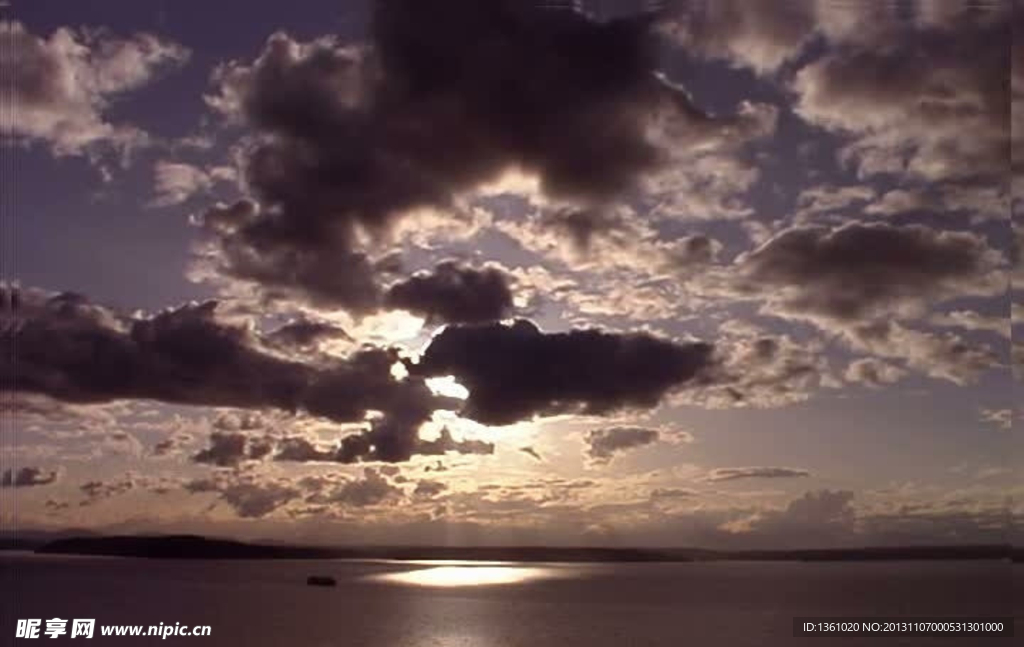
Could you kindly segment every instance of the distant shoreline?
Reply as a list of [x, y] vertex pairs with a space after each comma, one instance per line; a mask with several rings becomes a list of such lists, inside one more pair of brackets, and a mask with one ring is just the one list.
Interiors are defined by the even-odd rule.
[[689, 548], [607, 548], [519, 546], [438, 547], [422, 546], [346, 547], [297, 546], [253, 543], [185, 535], [165, 536], [110, 536], [61, 538], [33, 547], [19, 541], [5, 547], [10, 549], [33, 550], [38, 554], [61, 555], [83, 555], [164, 559], [200, 559], [223, 560], [252, 559], [332, 559], [408, 561], [413, 560], [448, 560], [502, 562], [683, 562], [708, 561], [884, 561], [907, 560], [1010, 560], [1020, 563], [1024, 554], [1024, 548], [1006, 545], [926, 546], [785, 550], [749, 550], [729, 551]]

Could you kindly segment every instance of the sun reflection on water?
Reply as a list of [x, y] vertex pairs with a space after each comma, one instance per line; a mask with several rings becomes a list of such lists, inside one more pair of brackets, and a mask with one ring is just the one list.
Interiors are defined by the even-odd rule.
[[460, 587], [515, 584], [535, 580], [556, 577], [555, 569], [536, 567], [504, 566], [488, 566], [445, 565], [410, 571], [373, 575], [371, 579], [378, 581], [408, 585], [430, 587]]

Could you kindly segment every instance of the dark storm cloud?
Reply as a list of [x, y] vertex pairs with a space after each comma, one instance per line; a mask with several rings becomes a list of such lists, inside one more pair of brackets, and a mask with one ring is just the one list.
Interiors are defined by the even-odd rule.
[[507, 273], [495, 268], [473, 269], [451, 261], [440, 263], [431, 273], [418, 273], [409, 278], [390, 287], [385, 298], [386, 305], [425, 316], [430, 321], [450, 323], [480, 323], [502, 319], [510, 313], [513, 307], [513, 297]]
[[769, 295], [773, 310], [796, 316], [819, 316], [838, 321], [858, 321], [890, 314], [907, 314], [931, 303], [965, 295], [994, 295], [1005, 289], [1004, 260], [1001, 254], [989, 246], [983, 237], [974, 233], [941, 231], [918, 225], [904, 226], [852, 222], [834, 229], [814, 226], [792, 228], [782, 232], [757, 249], [743, 256], [739, 261], [745, 290]]
[[705, 476], [705, 480], [711, 482], [719, 482], [755, 478], [794, 478], [811, 476], [807, 470], [784, 467], [758, 467], [715, 468]]
[[573, 412], [589, 414], [603, 414], [623, 408], [648, 408], [656, 406], [664, 396], [674, 389], [700, 380], [702, 372], [713, 364], [713, 345], [700, 342], [673, 342], [644, 333], [622, 334], [586, 329], [560, 333], [543, 333], [531, 322], [520, 319], [509, 325], [450, 326], [434, 337], [417, 364], [408, 366], [414, 375], [433, 376], [452, 375], [470, 391], [461, 414], [485, 424], [509, 424], [538, 415]]
[[[692, 107], [686, 94], [656, 80], [657, 50], [647, 17], [626, 18], [605, 23], [592, 22], [579, 13], [536, 10], [530, 2], [449, 0], [428, 6], [413, 0], [385, 0], [378, 2], [373, 29], [376, 52], [389, 85], [376, 96], [401, 102], [412, 100], [415, 108], [426, 108], [445, 125], [440, 144], [464, 150], [463, 157], [440, 156], [440, 174], [454, 180], [495, 172], [513, 162], [540, 173], [546, 191], [557, 196], [604, 199], [632, 186], [638, 174], [653, 167], [659, 162], [660, 150], [645, 138], [644, 128], [652, 110], [680, 110], [702, 120], [703, 116]], [[434, 159], [433, 141], [405, 140]], [[421, 29], [429, 20], [432, 30]]]
[[[258, 203], [245, 199], [230, 205], [219, 204], [205, 212], [198, 222], [212, 238], [212, 246], [200, 248], [201, 261], [209, 266], [205, 270], [260, 284], [269, 299], [300, 297], [320, 307], [343, 307], [356, 312], [370, 312], [379, 307], [381, 296], [376, 274], [384, 269], [365, 253], [355, 250], [354, 232], [345, 230], [345, 220], [317, 225], [326, 230], [309, 233], [293, 233], [285, 230], [302, 224], [292, 225], [285, 216], [263, 210]], [[310, 207], [297, 207], [307, 220], [317, 212]], [[313, 200], [312, 188], [297, 188], [298, 192]], [[341, 232], [326, 231], [338, 227]], [[324, 217], [328, 220], [333, 217], [333, 213]]]
[[[228, 324], [216, 319], [217, 302], [190, 304], [149, 316], [125, 317], [89, 302], [82, 296], [5, 288], [0, 295], [12, 317], [4, 319], [0, 340], [14, 349], [14, 355], [0, 357], [0, 376], [6, 389], [44, 394], [57, 399], [75, 402], [103, 402], [126, 399], [148, 399], [180, 404], [302, 411], [337, 422], [362, 422], [371, 410], [384, 414], [371, 422], [368, 450], [351, 451], [356, 458], [372, 454], [382, 460], [403, 460], [416, 448], [418, 428], [438, 408], [454, 408], [454, 400], [433, 395], [420, 378], [396, 380], [390, 370], [400, 358], [396, 350], [364, 347], [342, 359], [330, 358], [308, 363], [285, 360], [265, 352], [259, 334], [247, 328]], [[249, 425], [243, 421], [226, 429], [245, 430]], [[222, 461], [219, 450], [208, 457], [215, 464]], [[227, 452], [238, 444], [220, 446]]]
[[657, 43], [647, 16], [593, 22], [582, 13], [542, 11], [527, 2], [459, 0], [425, 3], [408, 0], [385, 0], [375, 3], [370, 43], [346, 46], [329, 37], [301, 43], [282, 33], [274, 34], [254, 63], [231, 62], [218, 68], [209, 105], [255, 131], [243, 156], [245, 179], [254, 200], [212, 209], [201, 221], [212, 239], [204, 255], [213, 271], [264, 285], [272, 295], [300, 297], [324, 305], [365, 312], [379, 305], [378, 264], [363, 239], [385, 242], [399, 219], [421, 209], [435, 209], [457, 218], [461, 196], [513, 169], [538, 176], [542, 191], [553, 198], [583, 204], [601, 203], [636, 186], [642, 176], [668, 162], [673, 137], [699, 142], [717, 122], [694, 106], [686, 92], [656, 75]]
[[5, 470], [0, 477], [0, 487], [30, 487], [48, 485], [56, 482], [59, 478], [59, 472], [55, 470], [47, 470], [37, 467], [21, 467], [23, 468]]
[[71, 402], [100, 402], [118, 399], [153, 399], [171, 402], [248, 407], [264, 405], [288, 409], [296, 408], [299, 388], [309, 376], [303, 366], [281, 361], [260, 353], [251, 344], [250, 333], [244, 329], [222, 325], [214, 319], [215, 302], [187, 305], [146, 318], [126, 319], [79, 296], [4, 289], [2, 296], [12, 305], [13, 319], [2, 330], [3, 339], [15, 349], [14, 361], [6, 355], [0, 364], [5, 381], [18, 390], [40, 393]]
[[593, 430], [585, 434], [584, 441], [587, 446], [587, 455], [596, 462], [605, 463], [611, 461], [617, 454], [658, 442], [660, 435], [658, 430], [639, 427], [611, 427]]

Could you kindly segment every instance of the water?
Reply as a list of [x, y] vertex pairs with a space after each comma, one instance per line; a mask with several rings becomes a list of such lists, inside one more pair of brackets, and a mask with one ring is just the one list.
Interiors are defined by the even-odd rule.
[[[0, 645], [14, 644], [13, 618], [95, 618], [98, 623], [211, 625], [211, 637], [145, 638], [94, 638], [89, 644], [179, 644], [231, 646], [366, 647], [587, 647], [659, 645], [878, 645], [878, 638], [791, 638], [792, 616], [988, 615], [1016, 616], [1019, 637], [1024, 599], [1024, 568], [996, 562], [575, 564], [487, 564], [478, 569], [461, 564], [313, 561], [202, 562], [0, 554], [3, 610]], [[886, 638], [889, 645], [1010, 645], [1014, 638]], [[310, 574], [334, 576], [335, 588], [308, 587], [304, 582]]]

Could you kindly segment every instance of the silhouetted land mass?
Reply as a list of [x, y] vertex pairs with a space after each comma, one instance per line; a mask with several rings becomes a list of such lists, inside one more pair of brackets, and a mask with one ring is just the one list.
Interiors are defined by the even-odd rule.
[[36, 553], [134, 557], [165, 559], [359, 559], [500, 561], [523, 562], [668, 562], [746, 560], [765, 561], [867, 561], [890, 560], [1007, 560], [1020, 561], [1024, 550], [1007, 545], [923, 546], [792, 550], [723, 551], [700, 549], [652, 549], [514, 546], [504, 547], [329, 547], [245, 543], [238, 541], [182, 535], [178, 536], [133, 536], [81, 537], [58, 539], [36, 548]]
[[43, 546], [59, 539], [96, 536], [92, 533], [82, 529], [70, 529], [58, 531], [32, 531], [0, 532], [0, 551], [10, 550], [25, 551], [34, 551]]

